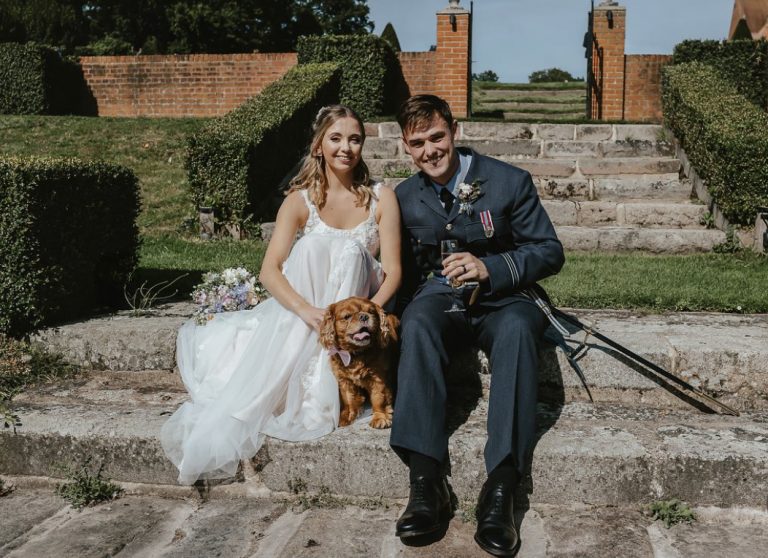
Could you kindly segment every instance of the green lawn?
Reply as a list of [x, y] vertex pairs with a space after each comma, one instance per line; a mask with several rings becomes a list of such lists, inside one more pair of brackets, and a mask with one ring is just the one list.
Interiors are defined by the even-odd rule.
[[107, 118], [60, 116], [2, 116], [0, 118], [0, 155], [27, 155], [77, 157], [87, 159], [99, 159], [127, 166], [133, 170], [140, 180], [143, 206], [139, 224], [143, 234], [160, 234], [176, 232], [184, 219], [194, 214], [186, 185], [186, 173], [183, 166], [186, 137], [206, 123], [207, 119], [179, 118]]
[[530, 83], [510, 83], [494, 82], [472, 81], [472, 87], [478, 89], [494, 89], [517, 90], [586, 90], [586, 82], [581, 81], [575, 82]]
[[631, 254], [591, 254], [567, 253], [565, 265], [561, 273], [542, 282], [558, 306], [589, 308], [638, 309], [651, 312], [666, 311], [716, 311], [754, 313], [768, 313], [768, 257], [746, 252], [742, 254], [715, 254], [672, 256], [662, 256]]

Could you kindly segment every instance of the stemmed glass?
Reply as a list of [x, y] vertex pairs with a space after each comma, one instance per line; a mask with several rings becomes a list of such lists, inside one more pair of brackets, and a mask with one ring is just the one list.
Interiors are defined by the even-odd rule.
[[[460, 307], [457, 302], [459, 294], [463, 289], [464, 286], [462, 282], [454, 278], [449, 281], [453, 294], [453, 300], [451, 308], [444, 312], [460, 312], [464, 309]], [[460, 252], [459, 243], [457, 240], [449, 240], [441, 240], [441, 257], [443, 261], [451, 254]]]

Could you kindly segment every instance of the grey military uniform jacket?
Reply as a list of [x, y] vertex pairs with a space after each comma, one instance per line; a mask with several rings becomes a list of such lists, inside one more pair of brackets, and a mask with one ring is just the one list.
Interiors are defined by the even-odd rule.
[[[411, 299], [433, 292], [449, 291], [451, 287], [428, 278], [441, 270], [440, 240], [457, 239], [465, 250], [482, 259], [491, 277], [481, 291], [478, 304], [486, 306], [502, 306], [521, 299], [529, 300], [522, 292], [540, 280], [558, 272], [564, 263], [563, 247], [557, 237], [552, 224], [541, 204], [530, 173], [505, 162], [462, 148], [458, 149], [472, 154], [472, 160], [463, 183], [471, 184], [476, 181], [480, 189], [479, 197], [472, 203], [472, 214], [461, 213], [458, 200], [447, 215], [428, 177], [421, 172], [404, 181], [395, 189], [402, 215], [402, 236], [403, 284], [398, 296], [397, 309], [400, 314]], [[492, 236], [488, 237], [480, 215], [487, 209], [490, 213], [494, 230]]]

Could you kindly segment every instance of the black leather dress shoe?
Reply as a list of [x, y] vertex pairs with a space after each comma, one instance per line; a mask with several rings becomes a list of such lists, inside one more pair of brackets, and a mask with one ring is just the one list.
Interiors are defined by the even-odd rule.
[[519, 547], [520, 541], [514, 522], [513, 507], [513, 499], [514, 483], [506, 481], [500, 481], [494, 483], [486, 482], [480, 493], [476, 514], [478, 522], [476, 533], [474, 538], [478, 545], [485, 551], [495, 556], [509, 557], [515, 555]]
[[410, 484], [410, 494], [408, 503], [403, 513], [396, 523], [396, 535], [401, 538], [416, 537], [432, 533], [440, 529], [450, 517], [451, 509], [450, 496], [445, 478], [441, 477], [436, 478], [418, 477]]

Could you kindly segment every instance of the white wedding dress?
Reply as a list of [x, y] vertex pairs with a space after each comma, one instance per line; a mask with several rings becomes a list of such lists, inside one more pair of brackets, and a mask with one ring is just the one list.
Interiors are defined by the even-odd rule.
[[[328, 354], [319, 345], [317, 332], [271, 297], [251, 310], [219, 313], [203, 327], [190, 319], [180, 328], [177, 339], [177, 364], [191, 400], [180, 407], [162, 428], [161, 443], [167, 455], [179, 470], [179, 483], [191, 484], [200, 478], [220, 478], [232, 476], [236, 471], [240, 460], [254, 456], [262, 445], [265, 435], [291, 441], [309, 440], [329, 433], [338, 425], [339, 401], [337, 382], [331, 370]], [[301, 191], [310, 212], [302, 237], [296, 242], [283, 266], [283, 273], [293, 288], [313, 306], [322, 308], [350, 296], [370, 297], [377, 291], [383, 279], [381, 266], [374, 256], [379, 250], [378, 226], [375, 220], [376, 198], [372, 200], [368, 218], [353, 229], [336, 229], [324, 223], [305, 191]], [[374, 190], [377, 196], [381, 186], [377, 184]]]

